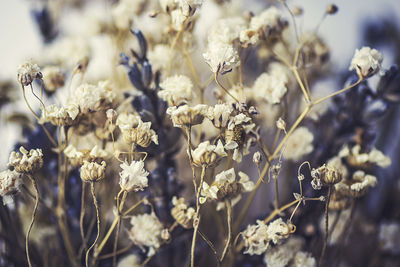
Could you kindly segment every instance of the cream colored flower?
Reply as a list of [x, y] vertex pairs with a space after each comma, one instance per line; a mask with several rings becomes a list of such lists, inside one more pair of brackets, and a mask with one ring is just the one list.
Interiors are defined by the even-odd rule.
[[21, 153], [13, 151], [11, 152], [8, 165], [14, 167], [15, 171], [19, 172], [20, 173], [33, 173], [42, 168], [43, 162], [43, 154], [41, 149], [32, 149], [28, 151], [22, 146], [18, 149]]
[[166, 112], [171, 116], [172, 121], [174, 125], [174, 127], [178, 127], [181, 128], [184, 126], [191, 126], [195, 125], [200, 124], [202, 123], [207, 112], [208, 106], [202, 104], [198, 104], [198, 105], [191, 107], [187, 105], [179, 106], [180, 107], [173, 106], [168, 108]]
[[204, 59], [211, 69], [212, 72], [217, 73], [223, 73], [228, 72], [239, 65], [240, 63], [237, 51], [232, 44], [226, 42], [216, 41], [209, 40], [206, 52], [203, 55]]
[[312, 133], [305, 127], [298, 127], [287, 140], [284, 150], [283, 155], [286, 159], [297, 160], [298, 160], [305, 155], [309, 154], [313, 149], [313, 144], [312, 144], [314, 137]]
[[227, 156], [227, 154], [225, 151], [221, 141], [219, 140], [216, 146], [215, 145], [211, 145], [209, 141], [201, 142], [195, 150], [191, 152], [193, 160], [193, 163], [198, 166], [208, 166], [216, 164], [221, 158]]
[[383, 56], [379, 51], [375, 49], [371, 49], [370, 47], [362, 47], [360, 50], [356, 49], [355, 53], [350, 65], [349, 70], [356, 70], [358, 75], [363, 78], [369, 77], [378, 72], [381, 67], [381, 64], [383, 60]]
[[150, 214], [143, 214], [137, 215], [132, 217], [130, 222], [132, 227], [129, 231], [129, 238], [137, 245], [143, 249], [144, 246], [149, 248], [147, 256], [151, 256], [155, 254], [156, 249], [160, 247], [162, 239], [161, 238], [161, 233], [163, 229], [163, 226], [159, 220], [154, 213]]
[[73, 104], [69, 104], [64, 106], [59, 107], [56, 105], [52, 105], [48, 106], [43, 109], [42, 108], [42, 113], [40, 121], [42, 123], [49, 122], [54, 125], [57, 126], [68, 126], [72, 124], [78, 115], [79, 113], [79, 107]]
[[132, 161], [129, 165], [125, 162], [119, 166], [123, 169], [120, 173], [120, 179], [119, 183], [122, 190], [124, 190], [128, 192], [133, 191], [137, 192], [138, 191], [143, 191], [148, 185], [148, 180], [147, 176], [150, 174], [144, 168], [144, 161]]
[[195, 209], [191, 207], [189, 207], [184, 198], [180, 198], [178, 199], [175, 195], [172, 200], [173, 207], [171, 211], [171, 214], [174, 219], [183, 227], [187, 229], [189, 229], [193, 227], [193, 221], [195, 213]]
[[15, 171], [7, 170], [0, 172], [0, 195], [3, 199], [3, 204], [5, 205], [9, 204], [13, 202], [12, 196], [15, 192], [19, 191], [19, 188], [22, 183], [22, 179], [21, 174]]
[[192, 100], [194, 95], [193, 90], [193, 84], [190, 79], [186, 76], [182, 75], [176, 75], [166, 78], [160, 85], [161, 89], [163, 89], [158, 92], [158, 96], [167, 102], [171, 106], [178, 105], [186, 102]]
[[219, 128], [223, 128], [227, 127], [227, 125], [233, 111], [233, 109], [232, 105], [225, 103], [221, 103], [223, 104], [217, 104], [213, 107], [209, 107], [207, 113], [207, 118], [213, 123], [215, 127]]
[[81, 179], [85, 182], [97, 182], [105, 178], [105, 171], [106, 165], [105, 161], [103, 161], [99, 164], [95, 162], [89, 162], [85, 160], [80, 170], [80, 175]]
[[28, 86], [32, 83], [34, 79], [42, 79], [43, 76], [38, 65], [31, 62], [26, 62], [18, 67], [18, 75], [17, 73], [18, 82], [24, 86]]

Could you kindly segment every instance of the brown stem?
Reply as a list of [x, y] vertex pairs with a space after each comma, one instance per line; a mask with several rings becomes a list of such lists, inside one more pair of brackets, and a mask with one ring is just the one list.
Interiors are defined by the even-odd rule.
[[326, 251], [328, 241], [329, 233], [329, 217], [328, 208], [331, 196], [332, 186], [329, 186], [328, 188], [328, 192], [327, 199], [325, 205], [325, 235], [323, 247], [319, 261], [319, 262], [318, 266], [321, 267], [323, 262], [323, 261]]
[[29, 239], [30, 233], [34, 223], [37, 210], [39, 202], [39, 194], [36, 182], [34, 178], [30, 175], [27, 175], [29, 179], [30, 179], [35, 190], [35, 202], [33, 212], [31, 218], [31, 222], [29, 226], [26, 234], [26, 238], [25, 243], [26, 253], [28, 264], [29, 267], [31, 267], [32, 266], [29, 253]]
[[95, 240], [91, 246], [87, 250], [85, 259], [86, 267], [89, 267], [88, 258], [89, 260], [89, 254], [91, 250], [95, 245], [96, 244], [99, 237], [100, 231], [100, 223], [99, 210], [97, 200], [95, 195], [94, 186], [94, 182], [91, 182], [91, 193], [93, 198], [93, 202], [96, 210], [97, 226], [97, 234]]

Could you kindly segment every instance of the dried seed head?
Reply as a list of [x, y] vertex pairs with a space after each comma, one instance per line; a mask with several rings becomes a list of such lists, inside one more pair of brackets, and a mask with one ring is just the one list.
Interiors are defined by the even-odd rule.
[[338, 8], [335, 4], [331, 4], [327, 6], [326, 11], [327, 14], [332, 15], [336, 13], [337, 13], [338, 9]]
[[253, 162], [257, 165], [259, 165], [262, 159], [261, 153], [258, 151], [254, 153], [253, 156]]
[[324, 163], [324, 165], [320, 167], [316, 170], [318, 173], [319, 177], [325, 186], [326, 185], [333, 185], [341, 181], [342, 179], [342, 175], [339, 171], [339, 170], [335, 168], [331, 165], [325, 165]]
[[279, 118], [276, 122], [276, 124], [277, 128], [281, 130], [286, 131], [286, 122], [281, 118]]
[[105, 161], [103, 161], [99, 164], [95, 162], [89, 162], [85, 160], [81, 168], [80, 173], [81, 179], [85, 182], [96, 182], [101, 180], [104, 179], [105, 175], [105, 171], [106, 165]]
[[162, 230], [161, 233], [161, 239], [165, 241], [169, 241], [171, 239], [171, 235], [168, 229], [166, 228]]
[[41, 80], [43, 76], [38, 65], [31, 62], [26, 62], [28, 63], [23, 64], [18, 67], [18, 72], [17, 77], [20, 84], [24, 86], [28, 86], [28, 85], [32, 84], [33, 80], [37, 79]]
[[194, 208], [188, 206], [183, 197], [178, 199], [178, 198], [174, 196], [172, 200], [172, 202], [174, 206], [171, 211], [171, 215], [175, 220], [178, 223], [184, 228], [189, 229], [193, 227], [193, 220], [195, 213], [195, 212]]
[[246, 133], [242, 125], [235, 125], [233, 129], [234, 130], [226, 129], [225, 131], [225, 135], [226, 143], [229, 143], [233, 141], [235, 142], [240, 146], [244, 144], [246, 137]]
[[15, 171], [19, 172], [20, 173], [33, 173], [42, 168], [43, 162], [43, 154], [41, 149], [32, 149], [28, 152], [22, 145], [19, 150], [21, 153], [13, 151], [10, 155], [8, 165], [14, 167]]

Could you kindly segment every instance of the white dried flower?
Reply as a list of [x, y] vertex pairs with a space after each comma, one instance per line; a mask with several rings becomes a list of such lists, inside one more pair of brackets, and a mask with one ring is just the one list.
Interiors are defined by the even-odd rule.
[[207, 118], [213, 123], [216, 128], [223, 128], [227, 127], [227, 125], [233, 111], [233, 109], [232, 105], [225, 103], [221, 104], [217, 104], [213, 107], [209, 107], [207, 113]]
[[76, 147], [70, 144], [63, 150], [64, 155], [69, 159], [74, 166], [79, 165], [83, 163], [84, 153], [76, 149]]
[[280, 117], [276, 122], [276, 124], [277, 128], [281, 130], [286, 131], [286, 122]]
[[[169, 59], [170, 51], [170, 50], [169, 46], [162, 44], [156, 44], [152, 49], [148, 51], [148, 56], [147, 54], [148, 59], [151, 63], [153, 72], [164, 70], [167, 68]], [[160, 94], [159, 96], [165, 100]], [[161, 88], [166, 89], [162, 86], [161, 84]]]
[[183, 28], [184, 22], [187, 20], [188, 16], [182, 9], [175, 9], [170, 13], [172, 21], [172, 28], [177, 31], [181, 31]]
[[158, 92], [158, 96], [167, 102], [171, 106], [178, 105], [186, 102], [192, 100], [194, 95], [193, 90], [193, 84], [188, 76], [182, 75], [176, 75], [166, 78], [159, 86], [163, 89]]
[[316, 261], [314, 257], [313, 257], [308, 253], [302, 251], [298, 251], [300, 252], [297, 252], [293, 260], [293, 262], [291, 265], [291, 267], [316, 267]]
[[180, 198], [178, 199], [175, 195], [172, 199], [172, 203], [174, 207], [172, 208], [171, 213], [172, 217], [183, 227], [187, 229], [189, 229], [193, 227], [193, 221], [195, 213], [195, 209], [191, 207], [188, 206], [184, 198]]
[[245, 231], [241, 233], [245, 243], [245, 249], [244, 254], [248, 254], [252, 255], [256, 254], [259, 255], [265, 252], [269, 248], [270, 242], [277, 244], [282, 240], [288, 238], [295, 230], [295, 226], [291, 224], [284, 223], [282, 219], [278, 218], [272, 222], [267, 226], [263, 221], [257, 219], [257, 225], [249, 225]]
[[96, 85], [86, 83], [79, 86], [75, 89], [72, 95], [68, 100], [68, 103], [75, 104], [79, 106], [81, 112], [94, 111], [103, 110], [107, 110], [114, 99], [115, 99], [116, 95], [111, 86], [111, 83], [108, 81], [101, 81]]
[[19, 191], [19, 188], [22, 183], [21, 174], [15, 171], [7, 170], [0, 172], [0, 195], [3, 199], [3, 204], [5, 205], [9, 204], [13, 202], [13, 200], [11, 196], [18, 191]]
[[17, 75], [18, 81], [21, 85], [26, 86], [30, 85], [33, 81], [35, 79], [42, 79], [43, 76], [38, 65], [31, 62], [26, 62], [18, 67], [18, 73]]
[[43, 154], [41, 149], [32, 149], [28, 151], [22, 146], [18, 149], [21, 153], [13, 151], [11, 152], [8, 165], [14, 167], [15, 171], [19, 172], [20, 173], [33, 173], [42, 168], [43, 162]]
[[358, 75], [362, 78], [365, 78], [371, 76], [377, 72], [381, 68], [381, 64], [383, 60], [383, 56], [379, 51], [375, 49], [371, 49], [370, 47], [363, 47], [359, 50], [357, 48], [350, 65], [349, 70], [356, 70]]
[[253, 162], [258, 165], [260, 164], [261, 160], [262, 156], [261, 158], [261, 153], [258, 151], [254, 153], [253, 156]]
[[151, 129], [151, 122], [143, 122], [139, 116], [133, 114], [121, 113], [117, 119], [116, 124], [121, 130], [123, 139], [128, 145], [133, 143], [140, 146], [144, 147], [148, 147], [152, 142], [158, 145], [158, 137], [155, 131]]
[[298, 160], [305, 155], [309, 154], [313, 149], [313, 144], [312, 144], [314, 137], [312, 133], [305, 127], [298, 127], [287, 140], [283, 154], [283, 156], [287, 159], [296, 160], [294, 161]]
[[268, 103], [272, 104], [276, 104], [280, 103], [281, 99], [287, 91], [287, 87], [286, 86], [287, 80], [281, 79], [281, 75], [277, 76], [269, 73], [262, 73], [256, 80], [254, 84], [252, 89], [255, 96], [265, 99]]
[[375, 164], [381, 167], [387, 167], [391, 165], [391, 159], [383, 154], [383, 153], [375, 148], [374, 148], [368, 153], [361, 153], [361, 147], [360, 145], [356, 145], [350, 150], [347, 146], [343, 148], [339, 154], [343, 157], [347, 157], [348, 160], [351, 165], [356, 166], [360, 166], [372, 164]]
[[59, 67], [55, 66], [48, 66], [44, 68], [42, 72], [43, 76], [43, 80], [45, 87], [46, 90], [50, 92], [54, 92], [57, 88], [64, 86], [65, 80], [65, 73], [63, 73]]
[[238, 53], [232, 44], [226, 42], [216, 41], [209, 40], [206, 52], [203, 55], [204, 59], [211, 69], [212, 72], [217, 73], [224, 73], [228, 72], [240, 64]]
[[372, 175], [367, 174], [366, 175], [364, 171], [358, 170], [353, 175], [353, 180], [356, 181], [356, 182], [351, 185], [350, 188], [352, 190], [359, 192], [364, 190], [370, 187], [375, 187], [377, 184], [377, 179], [376, 177]]
[[269, 241], [267, 233], [267, 229], [268, 229], [267, 225], [261, 220], [257, 220], [257, 224], [255, 225], [249, 225], [244, 232], [241, 233], [244, 241], [244, 245], [246, 249], [245, 248], [244, 254], [256, 255], [260, 255], [264, 253], [269, 247]]
[[387, 156], [382, 153], [382, 152], [375, 148], [374, 148], [369, 152], [368, 157], [368, 161], [372, 163], [374, 163], [379, 166], [385, 168], [391, 165], [391, 161], [390, 157]]
[[207, 141], [200, 143], [196, 149], [191, 151], [192, 156], [193, 160], [193, 163], [198, 166], [208, 166], [216, 164], [221, 158], [227, 156], [227, 154], [225, 151], [221, 141], [219, 140], [216, 146], [215, 145], [211, 145], [209, 141], [207, 139]]
[[232, 17], [228, 18], [218, 19], [212, 26], [208, 34], [208, 42], [220, 42], [232, 44], [236, 40], [240, 37], [240, 32], [246, 28], [246, 24], [245, 20], [241, 17]]
[[400, 225], [396, 222], [385, 222], [387, 223], [382, 223], [379, 228], [379, 240], [381, 245], [382, 243], [382, 250], [385, 251], [395, 254], [399, 254], [400, 252]]
[[101, 164], [94, 162], [89, 162], [85, 160], [84, 160], [83, 164], [81, 167], [80, 172], [80, 176], [83, 182], [97, 182], [103, 179], [104, 179], [105, 175], [106, 162], [102, 160]]
[[282, 28], [281, 24], [282, 24], [282, 12], [275, 7], [270, 7], [258, 15], [252, 17], [248, 28], [241, 31], [240, 36], [240, 42], [244, 44], [245, 47], [250, 44], [255, 45], [263, 34], [267, 38], [269, 32], [279, 32]]
[[144, 161], [132, 161], [129, 165], [125, 162], [119, 166], [123, 169], [120, 173], [120, 179], [119, 183], [122, 190], [124, 190], [128, 192], [132, 191], [136, 192], [139, 191], [143, 191], [148, 185], [148, 180], [147, 176], [150, 174], [144, 168]]
[[79, 108], [77, 105], [73, 104], [68, 104], [64, 106], [59, 107], [59, 106], [53, 104], [42, 109], [42, 112], [40, 120], [41, 123], [49, 122], [54, 125], [57, 126], [68, 126], [72, 124], [78, 115], [79, 113]]
[[139, 12], [143, 7], [144, 3], [145, 5], [145, 0], [121, 0], [111, 8], [111, 15], [115, 25], [119, 30], [123, 31], [128, 30], [131, 26], [133, 18], [133, 16]]
[[254, 184], [244, 172], [239, 172], [238, 174], [240, 178], [237, 182], [236, 177], [235, 170], [232, 168], [228, 170], [223, 171], [216, 175], [215, 180], [211, 185], [208, 185], [207, 182], [203, 182], [202, 190], [201, 192], [200, 203], [202, 204], [209, 198], [213, 200], [217, 200], [221, 203], [218, 203], [217, 210], [223, 209], [225, 206], [224, 200], [231, 200], [231, 205], [233, 206], [240, 200], [241, 192], [251, 192], [254, 188]]
[[156, 249], [160, 247], [161, 243], [161, 233], [163, 229], [163, 226], [157, 217], [154, 213], [150, 214], [144, 214], [133, 216], [132, 217], [130, 222], [132, 226], [129, 232], [129, 238], [137, 245], [143, 249], [144, 246], [150, 248], [146, 256], [151, 256], [155, 254]]
[[271, 249], [267, 250], [264, 257], [264, 261], [267, 265], [269, 267], [278, 267], [287, 266], [288, 263], [293, 259], [295, 255], [301, 248], [304, 243], [304, 240], [298, 237], [293, 237], [289, 239], [285, 242], [286, 243], [274, 247]]
[[134, 254], [130, 254], [130, 255], [124, 257], [120, 260], [118, 262], [117, 267], [141, 267], [142, 265], [140, 261], [140, 257], [138, 255]]
[[168, 108], [166, 112], [166, 113], [170, 115], [173, 123], [174, 127], [179, 127], [179, 128], [196, 125], [202, 123], [207, 112], [208, 106], [203, 104], [198, 104], [198, 105], [191, 107], [187, 105], [179, 106], [180, 107], [173, 106]]
[[178, 4], [179, 8], [181, 9], [184, 14], [189, 15], [193, 13], [195, 11], [191, 11], [198, 8], [203, 4], [204, 0], [174, 0], [174, 2]]

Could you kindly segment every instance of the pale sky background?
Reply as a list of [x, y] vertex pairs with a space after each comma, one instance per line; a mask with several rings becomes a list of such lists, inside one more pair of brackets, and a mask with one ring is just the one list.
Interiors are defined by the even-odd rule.
[[[339, 8], [339, 12], [334, 16], [328, 17], [322, 25], [320, 29], [321, 34], [332, 49], [332, 60], [341, 67], [346, 67], [355, 49], [362, 45], [358, 39], [362, 30], [361, 22], [366, 19], [372, 19], [391, 16], [400, 22], [400, 0], [339, 0], [335, 1], [313, 0], [288, 0], [289, 6], [301, 6], [305, 9], [303, 29], [312, 28], [320, 19], [322, 14], [329, 3], [335, 3]], [[24, 0], [0, 0], [0, 34], [1, 38], [0, 47], [0, 60], [1, 64], [0, 73], [0, 78], [11, 77], [15, 77], [16, 69], [19, 64], [32, 55], [38, 53], [41, 45], [41, 41], [36, 28], [32, 23], [32, 19], [30, 15], [29, 10], [32, 1]]]

